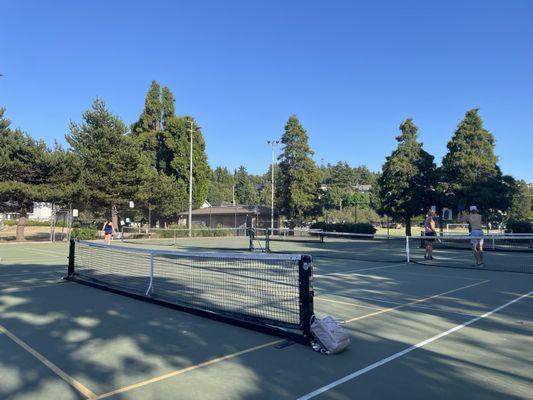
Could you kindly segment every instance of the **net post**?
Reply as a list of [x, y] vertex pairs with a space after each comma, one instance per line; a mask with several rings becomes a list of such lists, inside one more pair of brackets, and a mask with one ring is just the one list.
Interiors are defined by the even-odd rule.
[[409, 243], [410, 237], [408, 236], [406, 236], [406, 246], [405, 244], [406, 252], [406, 262], [409, 263], [410, 263], [410, 247]]
[[303, 334], [306, 339], [310, 339], [311, 331], [310, 329], [311, 325], [311, 319], [314, 314], [314, 297], [312, 277], [312, 258], [308, 255], [302, 255], [299, 261], [299, 278], [300, 324]]
[[270, 252], [270, 236], [271, 232], [270, 228], [266, 228], [265, 231], [265, 250], [266, 252]]
[[254, 231], [252, 227], [246, 229], [249, 241], [249, 251], [254, 251]]
[[152, 294], [153, 290], [153, 286], [154, 266], [154, 256], [153, 252], [150, 252], [150, 269], [149, 284], [146, 293], [147, 296], [150, 296]]
[[74, 273], [75, 259], [75, 239], [70, 239], [69, 249], [68, 264], [68, 270], [67, 275], [71, 277]]

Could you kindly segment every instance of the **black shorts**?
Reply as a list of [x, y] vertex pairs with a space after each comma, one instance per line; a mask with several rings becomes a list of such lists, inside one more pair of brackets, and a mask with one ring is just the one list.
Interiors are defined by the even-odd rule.
[[[436, 232], [427, 232], [426, 231], [425, 236], [436, 236]], [[431, 243], [435, 241], [435, 239], [433, 238], [428, 238], [424, 240], [427, 242], [425, 243]]]

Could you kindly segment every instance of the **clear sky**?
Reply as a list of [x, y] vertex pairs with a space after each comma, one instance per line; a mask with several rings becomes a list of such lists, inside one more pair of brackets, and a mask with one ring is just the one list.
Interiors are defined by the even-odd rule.
[[130, 125], [140, 115], [151, 79], [170, 87], [176, 98], [176, 113], [193, 115], [203, 128], [210, 164], [235, 168], [242, 164], [252, 173], [266, 172], [271, 155], [266, 140], [280, 137], [287, 118], [296, 113], [309, 134], [317, 163], [344, 160], [355, 166], [363, 164], [377, 171], [395, 146], [399, 123], [410, 116], [420, 128], [420, 139], [439, 164], [451, 136], [467, 109], [476, 107], [496, 140], [496, 149], [503, 172], [533, 182], [533, 0], [488, 1], [249, 1], [0, 1], [0, 101], [15, 126], [48, 143], [63, 142], [70, 120], [78, 121], [96, 96], [103, 98], [110, 109]]

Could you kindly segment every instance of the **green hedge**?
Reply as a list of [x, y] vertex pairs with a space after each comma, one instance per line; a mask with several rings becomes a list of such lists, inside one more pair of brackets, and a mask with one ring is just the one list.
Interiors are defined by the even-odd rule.
[[76, 238], [82, 240], [93, 240], [98, 238], [98, 231], [94, 229], [88, 228], [73, 228], [71, 232], [71, 236], [72, 238]]
[[376, 233], [376, 228], [372, 224], [368, 223], [334, 223], [318, 222], [311, 225], [310, 229], [320, 229], [327, 232], [357, 233], [372, 234]]
[[[50, 227], [51, 225], [50, 221], [42, 221], [30, 220], [28, 219], [25, 226], [37, 226]], [[18, 220], [4, 220], [3, 223], [7, 226], [16, 226], [18, 222]], [[56, 222], [56, 227], [66, 227], [66, 224], [63, 222], [58, 222], [57, 224]]]
[[506, 227], [506, 232], [509, 233], [533, 233], [533, 224], [529, 221], [525, 221], [511, 220], [507, 222]]

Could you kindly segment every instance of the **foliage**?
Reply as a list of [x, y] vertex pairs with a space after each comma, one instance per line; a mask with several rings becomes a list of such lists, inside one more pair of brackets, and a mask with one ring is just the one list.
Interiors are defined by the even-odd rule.
[[408, 119], [400, 125], [401, 134], [397, 136], [398, 146], [387, 159], [382, 168], [382, 173], [379, 180], [380, 213], [388, 215], [395, 219], [403, 219], [406, 224], [406, 235], [411, 235], [411, 218], [420, 214], [431, 205], [433, 198], [432, 190], [435, 180], [435, 165], [433, 161], [434, 157], [422, 149], [422, 144], [417, 141], [418, 129], [413, 123], [412, 119]]
[[509, 220], [506, 225], [506, 232], [509, 233], [533, 233], [533, 224], [531, 221], [525, 220]]
[[357, 233], [372, 234], [376, 233], [376, 228], [372, 224], [368, 223], [336, 223], [318, 222], [311, 225], [311, 229], [320, 229], [327, 232]]
[[73, 238], [83, 240], [93, 240], [98, 238], [98, 230], [90, 228], [73, 228], [71, 232], [71, 238]]
[[188, 204], [189, 171], [190, 165], [190, 139], [192, 130], [193, 148], [193, 207], [198, 207], [206, 200], [210, 183], [211, 175], [211, 171], [207, 161], [207, 156], [205, 150], [205, 142], [199, 126], [192, 117], [173, 117], [167, 121], [163, 135], [163, 149], [161, 163], [161, 167], [164, 172], [176, 180], [181, 198], [180, 204]]
[[252, 205], [257, 204], [258, 200], [258, 195], [254, 184], [249, 174], [244, 166], [240, 166], [238, 170], [236, 171], [234, 176], [235, 186], [235, 199], [238, 204], [248, 205]]
[[332, 209], [324, 211], [323, 215], [318, 218], [323, 218], [324, 221], [332, 223], [347, 222], [354, 222], [362, 223], [364, 222], [371, 223], [379, 220], [380, 218], [376, 211], [370, 208], [347, 207], [342, 210]]
[[318, 191], [320, 176], [314, 161], [311, 157], [314, 153], [310, 148], [308, 144], [308, 137], [307, 133], [298, 120], [296, 116], [291, 116], [286, 125], [281, 141], [284, 146], [282, 154], [279, 157], [280, 180], [278, 181], [277, 194], [278, 199], [277, 203], [282, 214], [286, 215], [290, 225], [294, 225], [298, 222], [300, 222], [315, 211], [318, 203]]
[[218, 166], [220, 167], [216, 167], [212, 174], [208, 190], [207, 199], [209, 201], [212, 203], [219, 202], [233, 202], [233, 188], [235, 183], [233, 175], [229, 171], [226, 167], [222, 167]]
[[107, 110], [103, 100], [96, 99], [93, 103], [91, 108], [83, 113], [81, 124], [70, 122], [70, 134], [66, 135], [66, 140], [70, 145], [74, 154], [79, 157], [81, 168], [80, 181], [85, 189], [84, 204], [93, 206], [108, 207], [116, 210], [117, 205], [124, 204], [135, 196], [137, 188], [140, 183], [140, 177], [138, 171], [141, 161], [137, 142], [128, 134], [125, 126], [119, 118]]
[[516, 183], [516, 190], [511, 202], [511, 206], [509, 212], [509, 220], [533, 220], [533, 194], [532, 190], [528, 187], [525, 181], [521, 180]]
[[483, 123], [477, 109], [472, 109], [467, 112], [464, 119], [460, 123], [452, 138], [447, 144], [448, 152], [443, 159], [440, 171], [441, 183], [437, 189], [444, 200], [444, 205], [452, 206], [458, 210], [464, 209], [471, 205], [476, 205], [481, 211], [486, 220], [494, 220], [505, 210], [509, 208], [513, 197], [516, 192], [516, 185], [513, 178], [508, 176], [503, 176], [497, 163], [498, 159], [494, 152], [495, 141], [493, 135], [483, 127]]

